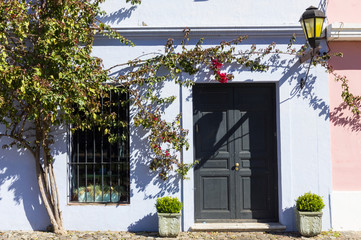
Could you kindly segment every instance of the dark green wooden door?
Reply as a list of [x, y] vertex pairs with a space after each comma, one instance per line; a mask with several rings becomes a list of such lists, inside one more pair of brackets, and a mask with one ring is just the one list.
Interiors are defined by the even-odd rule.
[[275, 89], [273, 84], [197, 84], [193, 87], [195, 157], [199, 162], [195, 169], [195, 215], [196, 221], [238, 219], [246, 220], [277, 221], [277, 181], [275, 111]]

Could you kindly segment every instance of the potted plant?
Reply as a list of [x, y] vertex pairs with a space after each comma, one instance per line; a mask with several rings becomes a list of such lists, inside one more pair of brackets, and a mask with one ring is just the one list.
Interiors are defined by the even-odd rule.
[[297, 228], [302, 236], [310, 237], [315, 236], [321, 233], [322, 227], [322, 210], [325, 206], [323, 200], [321, 196], [308, 192], [303, 195], [298, 197], [296, 201], [296, 210], [295, 208], [296, 216], [296, 220]]
[[159, 235], [162, 237], [175, 237], [179, 234], [180, 230], [180, 218], [181, 214], [180, 212], [182, 208], [182, 202], [176, 197], [162, 197], [157, 199], [156, 203], [156, 207], [158, 216], [159, 230]]

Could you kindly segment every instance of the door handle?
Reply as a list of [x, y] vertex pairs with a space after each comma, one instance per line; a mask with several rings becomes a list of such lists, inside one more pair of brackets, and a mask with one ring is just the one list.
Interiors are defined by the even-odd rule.
[[239, 163], [235, 163], [235, 170], [238, 171], [239, 169]]

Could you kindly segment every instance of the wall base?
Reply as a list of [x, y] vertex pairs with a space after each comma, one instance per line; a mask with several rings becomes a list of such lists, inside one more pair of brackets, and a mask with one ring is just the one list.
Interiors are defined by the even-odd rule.
[[361, 191], [333, 191], [331, 198], [332, 220], [332, 227], [334, 230], [347, 231], [361, 231], [361, 217], [360, 219], [361, 213]]

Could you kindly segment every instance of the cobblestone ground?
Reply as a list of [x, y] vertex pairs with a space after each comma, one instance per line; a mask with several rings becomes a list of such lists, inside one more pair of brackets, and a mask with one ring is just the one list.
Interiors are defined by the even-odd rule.
[[40, 240], [54, 239], [65, 240], [111, 240], [136, 239], [141, 240], [164, 239], [162, 240], [171, 239], [217, 239], [221, 240], [225, 239], [270, 240], [278, 239], [283, 240], [324, 240], [328, 239], [351, 240], [361, 240], [361, 232], [332, 232], [334, 231], [323, 232], [318, 236], [310, 238], [301, 237], [298, 233], [279, 233], [275, 232], [271, 233], [255, 232], [183, 232], [176, 238], [160, 238], [157, 233], [151, 232], [140, 232], [136, 233], [124, 232], [88, 232], [68, 231], [67, 235], [60, 236], [47, 232], [33, 231], [29, 232], [23, 231], [6, 231], [4, 232], [0, 232], [0, 239], [21, 240], [31, 240], [29, 239]]

